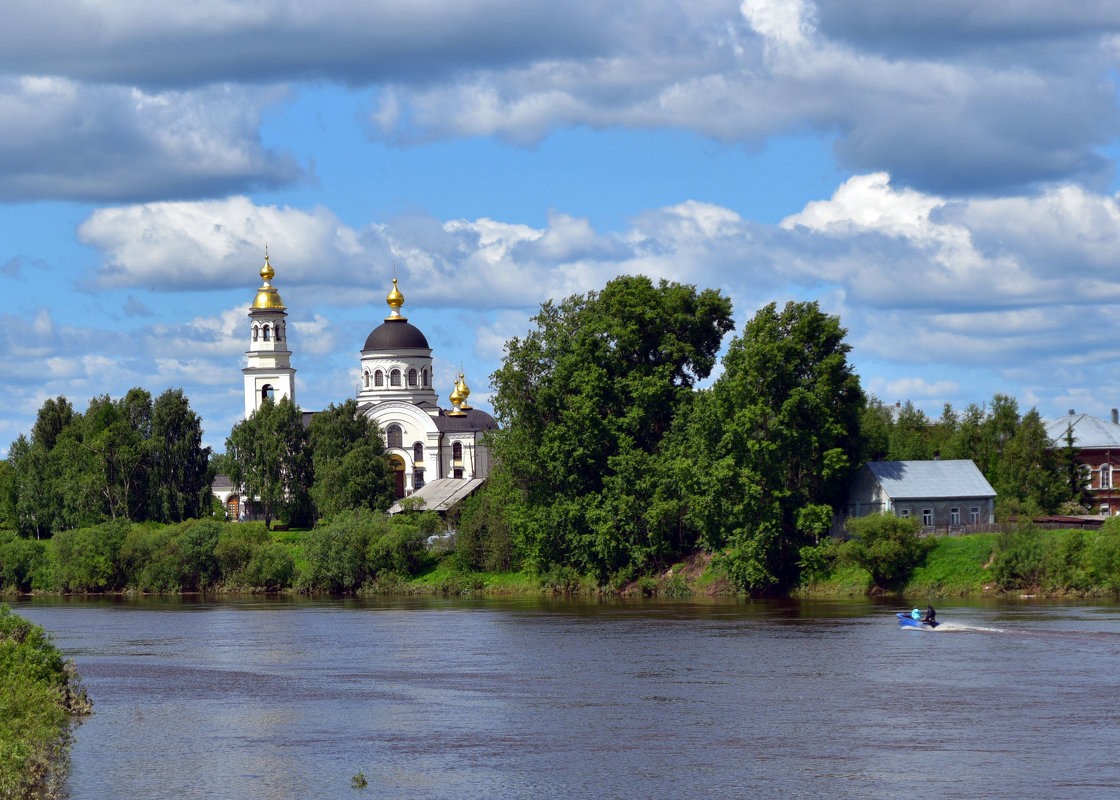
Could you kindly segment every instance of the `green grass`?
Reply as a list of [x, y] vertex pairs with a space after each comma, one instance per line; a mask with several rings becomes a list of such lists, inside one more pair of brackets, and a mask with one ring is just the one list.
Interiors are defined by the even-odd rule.
[[993, 583], [990, 571], [983, 566], [989, 562], [998, 535], [989, 533], [957, 537], [939, 537], [922, 565], [916, 568], [906, 587], [906, 594], [935, 597], [980, 595]]

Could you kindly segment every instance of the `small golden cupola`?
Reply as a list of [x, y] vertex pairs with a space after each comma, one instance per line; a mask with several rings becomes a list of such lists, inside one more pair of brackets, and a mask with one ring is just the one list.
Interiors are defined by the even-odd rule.
[[398, 280], [394, 275], [393, 282], [393, 288], [387, 296], [386, 301], [391, 310], [390, 316], [386, 317], [384, 321], [407, 321], [407, 318], [400, 314], [400, 310], [405, 298], [398, 288]]
[[455, 389], [458, 393], [460, 397], [460, 401], [459, 408], [464, 411], [472, 408], [466, 402], [470, 394], [470, 390], [465, 381], [465, 376], [461, 366], [459, 377]]
[[462, 408], [462, 403], [464, 398], [460, 391], [460, 382], [457, 382], [450, 393], [449, 398], [453, 408], [447, 412], [447, 416], [454, 417], [466, 416], [466, 412]]
[[266, 245], [265, 261], [260, 273], [263, 282], [252, 305], [252, 309], [284, 309], [285, 307], [281, 298], [270, 282], [275, 273], [270, 264], [268, 250]]

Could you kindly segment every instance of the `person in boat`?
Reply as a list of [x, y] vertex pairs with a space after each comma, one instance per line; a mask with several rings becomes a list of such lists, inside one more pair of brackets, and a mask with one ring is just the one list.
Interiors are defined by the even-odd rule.
[[921, 622], [933, 625], [936, 621], [936, 613], [934, 607], [930, 604], [927, 608], [925, 615]]

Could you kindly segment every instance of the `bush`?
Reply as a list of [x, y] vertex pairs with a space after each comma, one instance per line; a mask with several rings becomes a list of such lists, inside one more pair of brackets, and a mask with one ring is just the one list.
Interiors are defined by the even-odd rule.
[[270, 535], [262, 523], [228, 523], [222, 526], [214, 552], [222, 581], [228, 582], [245, 568], [257, 550], [271, 541]]
[[888, 513], [849, 518], [844, 528], [852, 538], [843, 548], [845, 558], [868, 571], [875, 586], [882, 589], [895, 589], [905, 584], [916, 566], [920, 564], [933, 544], [933, 540], [922, 540], [917, 536], [918, 524], [916, 520], [904, 519]]
[[36, 588], [47, 588], [37, 585], [37, 578], [50, 569], [48, 550], [44, 541], [20, 538], [14, 531], [0, 531], [0, 590], [7, 592], [29, 592]]
[[1030, 522], [1019, 524], [1015, 530], [1003, 533], [997, 540], [996, 552], [991, 567], [993, 578], [1003, 589], [1041, 587], [1047, 574], [1047, 543], [1042, 532]]
[[349, 592], [358, 589], [371, 574], [367, 561], [367, 550], [372, 538], [379, 535], [386, 527], [383, 515], [364, 509], [341, 513], [322, 523], [303, 537], [304, 552], [308, 563], [300, 579], [300, 588], [328, 592]]
[[242, 571], [234, 576], [234, 584], [273, 591], [291, 587], [294, 571], [294, 562], [292, 556], [283, 545], [270, 541], [256, 549]]
[[127, 520], [117, 520], [92, 527], [59, 532], [49, 541], [56, 554], [58, 581], [62, 589], [79, 592], [120, 591], [125, 585], [125, 574], [120, 557], [120, 549], [131, 526]]
[[411, 575], [420, 571], [421, 567], [427, 563], [428, 556], [425, 544], [426, 535], [425, 531], [402, 522], [393, 521], [380, 536], [372, 539], [367, 549], [368, 567], [372, 575], [379, 576], [384, 574]]

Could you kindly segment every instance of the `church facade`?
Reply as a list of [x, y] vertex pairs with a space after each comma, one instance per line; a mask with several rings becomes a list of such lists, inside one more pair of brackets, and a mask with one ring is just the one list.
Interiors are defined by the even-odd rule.
[[[400, 313], [405, 300], [395, 279], [386, 300], [390, 313], [369, 333], [359, 354], [360, 380], [357, 397], [359, 412], [378, 424], [395, 477], [397, 497], [405, 497], [433, 481], [486, 479], [490, 473], [490, 454], [484, 436], [498, 427], [492, 416], [467, 404], [470, 391], [461, 369], [448, 398], [450, 407], [442, 408], [434, 387], [436, 378], [431, 348], [424, 334]], [[261, 285], [249, 311], [249, 343], [243, 375], [246, 419], [253, 413], [267, 396], [277, 400], [287, 396], [295, 403], [295, 376], [287, 334], [286, 308], [271, 281], [275, 274], [266, 251]], [[305, 423], [312, 416], [305, 412]]]

